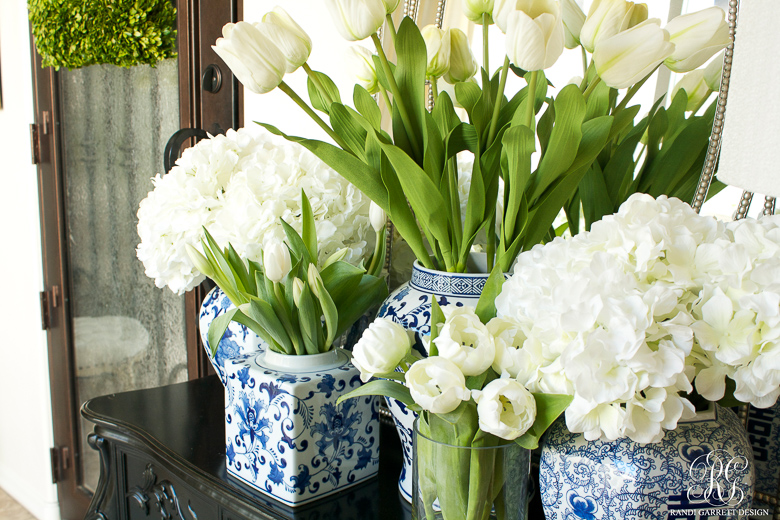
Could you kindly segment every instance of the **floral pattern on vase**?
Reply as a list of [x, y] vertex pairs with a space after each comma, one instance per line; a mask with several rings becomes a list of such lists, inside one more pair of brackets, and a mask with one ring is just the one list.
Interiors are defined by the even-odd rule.
[[760, 500], [761, 496], [772, 497], [777, 497], [780, 486], [780, 401], [771, 407], [762, 409], [751, 406], [747, 407], [747, 415], [746, 428], [754, 454], [756, 481], [755, 490], [757, 495], [754, 504], [754, 508], [768, 509], [770, 515], [776, 515], [779, 506], [770, 503], [771, 499], [764, 501]]
[[215, 318], [231, 309], [234, 305], [223, 291], [218, 287], [214, 287], [206, 296], [202, 303], [199, 314], [199, 329], [202, 342], [211, 363], [224, 385], [227, 383], [225, 371], [225, 365], [227, 361], [236, 357], [265, 350], [266, 346], [259, 336], [240, 323], [234, 322], [230, 323], [217, 349], [216, 355], [212, 355], [208, 339], [208, 330], [211, 323]]
[[[425, 354], [421, 338], [430, 333], [431, 298], [434, 293], [440, 306], [450, 305], [475, 307], [489, 276], [488, 274], [450, 273], [426, 269], [415, 261], [410, 281], [400, 286], [390, 294], [380, 307], [377, 317], [389, 318], [415, 333], [414, 348], [419, 352]], [[399, 490], [404, 498], [411, 503], [412, 496], [413, 426], [416, 414], [394, 399], [386, 398], [388, 407], [393, 416], [394, 422], [402, 445], [404, 462], [399, 481]]]
[[359, 371], [351, 365], [345, 352], [338, 350], [317, 356], [330, 356], [331, 363], [297, 369], [283, 369], [267, 361], [266, 351], [242, 356], [229, 360], [225, 366], [227, 381], [225, 397], [227, 472], [263, 493], [289, 505], [301, 505], [359, 483], [376, 474], [378, 470], [379, 444], [378, 401], [374, 396], [354, 398], [337, 405], [338, 397], [361, 385]]
[[[722, 508], [747, 509], [751, 507], [755, 480], [752, 451], [745, 430], [735, 413], [715, 405], [710, 410], [698, 413], [694, 420], [680, 422], [676, 430], [668, 431], [660, 443], [641, 444], [624, 437], [615, 441], [587, 441], [582, 434], [573, 434], [568, 431], [562, 418], [555, 422], [543, 438], [540, 465], [540, 492], [546, 520], [588, 519], [619, 520], [630, 518], [637, 520], [665, 520], [675, 510], [681, 518], [712, 518], [703, 511]], [[695, 513], [686, 516], [684, 509]], [[733, 515], [722, 518], [741, 518]]]

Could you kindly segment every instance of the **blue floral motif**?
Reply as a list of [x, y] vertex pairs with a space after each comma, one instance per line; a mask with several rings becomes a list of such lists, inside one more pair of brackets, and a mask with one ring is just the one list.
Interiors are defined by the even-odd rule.
[[237, 378], [241, 384], [241, 388], [244, 389], [247, 387], [252, 388], [254, 387], [254, 380], [249, 374], [249, 367], [245, 367], [237, 372]]
[[213, 356], [207, 335], [210, 324], [216, 318], [229, 310], [232, 305], [228, 297], [216, 286], [206, 296], [201, 306], [199, 316], [199, 324], [201, 339], [210, 361], [223, 383], [226, 384], [225, 364], [238, 356], [265, 350], [265, 345], [256, 334], [237, 322], [230, 323]]
[[[754, 481], [751, 452], [746, 432], [736, 415], [728, 410], [716, 407], [710, 419], [680, 423], [675, 431], [667, 431], [661, 443], [640, 444], [623, 437], [614, 441], [586, 441], [583, 435], [569, 433], [562, 418], [555, 422], [543, 438], [540, 462], [540, 493], [547, 520], [622, 520], [628, 518], [639, 520], [665, 520], [672, 517], [671, 512], [687, 510], [695, 512], [689, 516], [677, 515], [682, 518], [701, 519], [708, 518], [703, 510], [722, 508], [751, 508]], [[728, 476], [698, 466], [709, 453], [719, 453], [726, 464], [731, 460], [746, 460], [746, 466], [732, 465]], [[732, 500], [727, 504], [703, 493], [710, 484], [709, 477], [716, 478], [715, 485], [733, 492]]]
[[341, 449], [342, 442], [348, 445], [354, 444], [354, 439], [357, 432], [353, 425], [361, 420], [361, 414], [357, 412], [350, 414], [349, 411], [354, 405], [354, 400], [346, 400], [343, 404], [337, 407], [332, 403], [327, 403], [320, 408], [320, 413], [326, 420], [319, 423], [315, 423], [312, 427], [312, 432], [321, 436], [315, 443], [319, 448], [320, 455], [325, 456], [326, 450], [331, 446], [336, 453]]
[[330, 398], [330, 397], [335, 389], [335, 378], [330, 374], [325, 374], [322, 379], [317, 385], [320, 392], [324, 393], [326, 398]]

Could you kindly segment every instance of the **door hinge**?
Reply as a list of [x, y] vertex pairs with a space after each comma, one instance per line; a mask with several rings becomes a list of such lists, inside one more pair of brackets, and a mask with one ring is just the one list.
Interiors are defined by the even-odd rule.
[[65, 472], [70, 466], [70, 455], [68, 447], [52, 447], [50, 450], [50, 455], [52, 478], [52, 483], [56, 484], [65, 478]]
[[50, 314], [49, 291], [41, 291], [40, 294], [41, 316], [42, 330], [48, 330], [50, 327]]
[[30, 137], [31, 145], [32, 163], [35, 165], [40, 164], [40, 147], [39, 130], [37, 124], [30, 124]]

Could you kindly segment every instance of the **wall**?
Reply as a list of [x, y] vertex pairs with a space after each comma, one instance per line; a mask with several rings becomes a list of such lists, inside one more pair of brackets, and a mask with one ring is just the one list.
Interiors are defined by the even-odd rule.
[[52, 445], [51, 413], [46, 339], [40, 325], [39, 292], [42, 288], [42, 270], [36, 168], [31, 164], [28, 126], [34, 119], [28, 22], [25, 0], [1, 0], [0, 5], [0, 59], [3, 107], [0, 111], [0, 177], [5, 196], [0, 204], [0, 270], [3, 278], [3, 296], [0, 300], [0, 328], [2, 335], [0, 366], [0, 486], [39, 519], [59, 519], [55, 486], [51, 482], [48, 450]]

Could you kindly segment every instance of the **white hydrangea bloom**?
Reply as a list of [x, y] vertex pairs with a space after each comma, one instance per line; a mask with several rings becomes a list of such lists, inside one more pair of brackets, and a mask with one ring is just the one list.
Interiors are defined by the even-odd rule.
[[780, 392], [780, 216], [726, 223], [697, 215], [687, 204], [675, 199], [636, 194], [623, 204], [618, 212], [594, 224], [591, 230], [569, 239], [559, 238], [519, 255], [512, 275], [495, 301], [499, 317], [514, 324], [511, 349], [505, 347], [506, 340], [498, 341], [498, 368], [511, 367], [513, 375], [532, 391], [566, 393], [575, 397], [566, 412], [566, 423], [572, 432], [583, 432], [587, 439], [629, 437], [639, 442], [656, 442], [681, 419], [690, 416], [694, 408], [683, 395], [695, 389], [709, 401], [724, 397], [727, 377], [736, 383], [735, 397], [760, 407], [772, 406]]
[[200, 249], [204, 225], [222, 247], [230, 242], [240, 255], [258, 261], [262, 258], [263, 246], [271, 240], [283, 240], [285, 236], [279, 218], [283, 219], [300, 233], [301, 189], [305, 190], [312, 206], [319, 243], [320, 262], [341, 248], [347, 248], [346, 261], [357, 265], [371, 253], [375, 238], [369, 223], [369, 199], [353, 186], [303, 147], [272, 135], [258, 126], [211, 137], [186, 150], [168, 174], [153, 178], [154, 190], [140, 203], [138, 230], [141, 240], [136, 253], [159, 288], [166, 286], [180, 294], [200, 283], [204, 277], [195, 268], [186, 252], [185, 243]]

